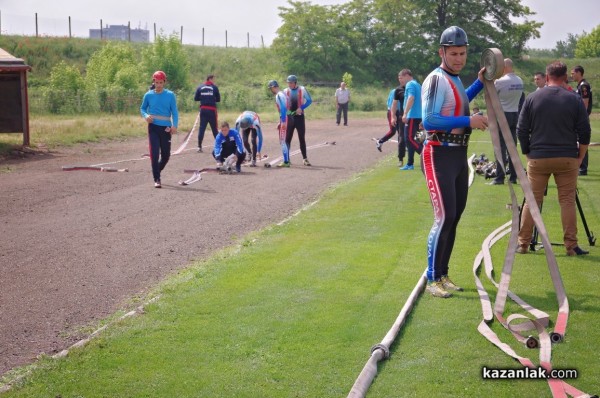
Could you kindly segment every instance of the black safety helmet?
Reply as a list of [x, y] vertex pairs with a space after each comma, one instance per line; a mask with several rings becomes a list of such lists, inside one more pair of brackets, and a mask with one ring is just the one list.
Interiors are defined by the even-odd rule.
[[279, 87], [278, 82], [276, 80], [272, 80], [268, 82], [268, 88]]
[[289, 75], [287, 78], [287, 82], [290, 83], [290, 82], [297, 83], [297, 79], [298, 80], [296, 75]]
[[466, 32], [461, 28], [457, 26], [451, 26], [444, 30], [440, 38], [440, 46], [448, 47], [453, 46], [468, 46], [468, 38]]

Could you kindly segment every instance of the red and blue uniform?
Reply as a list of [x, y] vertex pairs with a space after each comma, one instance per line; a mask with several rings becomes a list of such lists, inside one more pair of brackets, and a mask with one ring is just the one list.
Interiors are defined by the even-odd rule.
[[437, 281], [448, 274], [449, 263], [455, 241], [457, 225], [467, 204], [468, 184], [467, 143], [471, 132], [470, 121], [469, 102], [483, 89], [483, 84], [477, 79], [466, 91], [459, 77], [438, 67], [425, 80], [422, 87], [422, 114], [423, 124], [428, 133], [428, 138], [425, 142], [421, 156], [427, 186], [434, 212], [434, 223], [428, 236], [427, 247], [428, 262], [427, 277], [429, 281]]
[[[235, 127], [238, 131], [242, 131], [243, 137], [243, 143], [245, 148], [248, 153], [252, 154], [252, 159], [255, 160], [257, 152], [260, 153], [262, 149], [263, 137], [259, 116], [256, 112], [250, 111], [244, 111], [237, 119], [235, 123]], [[249, 140], [251, 134], [252, 148], [250, 145]], [[241, 128], [242, 125], [250, 127], [245, 128]]]
[[[305, 137], [305, 123], [304, 110], [310, 106], [312, 102], [312, 98], [304, 86], [298, 86], [293, 89], [288, 87], [283, 91], [285, 96], [287, 113], [286, 130], [286, 139], [285, 139], [288, 152], [291, 146], [291, 142], [295, 128], [298, 132], [298, 138], [303, 159], [307, 159], [307, 155]], [[302, 110], [302, 114], [296, 114], [296, 112], [299, 108]]]
[[280, 145], [282, 150], [283, 160], [286, 164], [290, 162], [289, 152], [289, 148], [286, 142], [287, 126], [287, 102], [286, 97], [283, 91], [279, 91], [275, 97], [275, 102], [278, 110], [279, 116], [279, 137]]

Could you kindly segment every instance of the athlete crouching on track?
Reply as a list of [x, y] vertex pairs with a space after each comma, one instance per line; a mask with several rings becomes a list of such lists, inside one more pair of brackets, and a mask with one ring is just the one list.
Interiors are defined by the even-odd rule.
[[148, 132], [150, 151], [150, 156], [155, 188], [161, 188], [161, 172], [169, 161], [171, 149], [171, 135], [177, 132], [178, 120], [178, 113], [175, 94], [171, 91], [164, 88], [166, 81], [166, 74], [162, 71], [156, 71], [153, 75], [153, 84], [154, 88], [145, 93], [140, 109], [141, 114], [148, 124]]
[[256, 167], [256, 162], [257, 154], [260, 161], [263, 138], [259, 115], [255, 112], [251, 111], [245, 111], [237, 118], [235, 125], [235, 129], [242, 132], [243, 144], [248, 154], [251, 155], [251, 167]]
[[226, 159], [231, 155], [235, 154], [237, 158], [235, 168], [237, 173], [241, 172], [241, 165], [247, 156], [239, 133], [236, 129], [230, 129], [229, 123], [225, 121], [219, 124], [221, 129], [217, 135], [215, 141], [213, 156], [217, 162], [217, 168], [221, 168]]
[[466, 64], [468, 40], [464, 30], [452, 25], [441, 34], [439, 52], [442, 64], [428, 75], [422, 86], [422, 105], [423, 125], [427, 133], [422, 154], [422, 163], [428, 189], [434, 212], [434, 223], [428, 237], [427, 247], [428, 259], [427, 277], [428, 281], [427, 289], [434, 297], [451, 297], [449, 290], [459, 291], [463, 290], [448, 278], [449, 263], [455, 240], [457, 226], [467, 202], [468, 179], [467, 145], [472, 128], [484, 129], [488, 127], [487, 117], [480, 115], [469, 116], [469, 103], [483, 88], [483, 69], [479, 71], [478, 79], [466, 91], [458, 75]]

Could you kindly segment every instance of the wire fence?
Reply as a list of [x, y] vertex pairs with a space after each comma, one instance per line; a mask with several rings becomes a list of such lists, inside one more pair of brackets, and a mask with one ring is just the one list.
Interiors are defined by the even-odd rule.
[[259, 48], [265, 47], [264, 36], [256, 33], [225, 30], [219, 31], [206, 29], [202, 27], [189, 27], [152, 23], [152, 24], [122, 20], [82, 20], [74, 19], [69, 16], [64, 18], [49, 18], [41, 16], [36, 13], [28, 16], [2, 13], [0, 9], [0, 35], [13, 35], [43, 37], [67, 37], [109, 39], [131, 41], [153, 42], [157, 34], [177, 34], [180, 38], [182, 44], [223, 47], [237, 47]]

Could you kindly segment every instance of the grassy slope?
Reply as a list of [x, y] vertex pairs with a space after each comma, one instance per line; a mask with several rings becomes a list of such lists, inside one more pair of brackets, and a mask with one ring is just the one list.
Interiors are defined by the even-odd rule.
[[[96, 40], [59, 38], [41, 38], [1, 35], [0, 46], [17, 57], [22, 57], [33, 69], [29, 76], [31, 112], [30, 118], [31, 142], [32, 147], [45, 146], [68, 145], [79, 142], [88, 142], [132, 136], [142, 136], [145, 132], [144, 124], [140, 124], [137, 113], [129, 115], [107, 115], [98, 122], [96, 115], [89, 119], [84, 115], [53, 116], [45, 114], [41, 92], [47, 81], [52, 67], [61, 60], [65, 60], [85, 73], [85, 66], [90, 56], [101, 47], [102, 42]], [[260, 49], [184, 46], [190, 58], [190, 92], [179, 94], [179, 101], [182, 107], [190, 112], [197, 107], [193, 100], [193, 88], [205, 79], [209, 73], [215, 73], [222, 93], [221, 115], [233, 120], [245, 109], [252, 109], [262, 114], [265, 120], [275, 121], [273, 100], [264, 87], [265, 82], [274, 78], [282, 82], [290, 71], [286, 71], [276, 54], [270, 48]], [[355, 81], [351, 110], [355, 116], [360, 110], [379, 118], [385, 107], [389, 87], [371, 87], [369, 82]], [[312, 118], [330, 117], [334, 111], [333, 88], [308, 86], [314, 101], [311, 111]], [[533, 91], [533, 73], [544, 68], [552, 59], [516, 60], [516, 70], [526, 83], [526, 91]], [[574, 60], [565, 60], [570, 68], [580, 63], [586, 68], [586, 77], [593, 87], [600, 87], [600, 59]], [[0, 134], [0, 154], [7, 152], [22, 142], [22, 134]], [[189, 115], [182, 125], [183, 129], [190, 128], [196, 115]], [[483, 96], [479, 96], [472, 105], [485, 109]], [[145, 44], [133, 44], [139, 54]], [[389, 85], [395, 84], [392, 78]]]
[[[383, 339], [425, 266], [425, 242], [431, 223], [431, 209], [420, 172], [399, 173], [390, 157], [377, 168], [333, 189], [316, 205], [282, 226], [275, 226], [243, 238], [238, 245], [194, 265], [159, 287], [160, 301], [149, 305], [145, 314], [112, 327], [86, 348], [74, 351], [66, 360], [42, 361], [43, 366], [6, 397], [102, 397], [180, 396], [185, 397], [330, 397], [346, 396], [367, 359], [370, 347]], [[480, 307], [471, 272], [472, 262], [484, 237], [511, 217], [505, 206], [509, 199], [507, 187], [488, 187], [479, 176], [470, 190], [469, 204], [460, 225], [452, 265], [452, 277], [468, 289], [447, 301], [423, 295], [392, 349], [392, 358], [379, 366], [379, 374], [369, 392], [369, 397], [480, 397], [551, 396], [545, 381], [481, 381], [481, 366], [518, 368], [517, 363], [486, 341], [475, 329], [481, 318]], [[560, 368], [577, 368], [581, 374], [573, 384], [586, 392], [597, 393], [600, 362], [597, 357], [600, 314], [596, 295], [598, 254], [595, 247], [587, 258], [567, 258], [560, 247], [555, 248], [572, 309], [566, 342], [554, 347], [553, 363]], [[517, 257], [512, 289], [555, 318], [557, 306], [542, 251]], [[589, 225], [598, 226], [600, 219], [597, 197], [600, 192], [600, 153], [595, 146], [590, 158], [594, 172], [580, 183], [580, 195]], [[553, 242], [561, 240], [555, 189], [552, 183], [543, 213]], [[501, 241], [493, 251], [496, 267], [500, 268], [507, 240]], [[469, 151], [490, 153], [490, 143], [474, 142]], [[496, 322], [492, 327], [507, 342], [514, 343]], [[537, 351], [516, 348], [520, 354], [536, 360]], [[582, 229], [579, 236], [583, 247], [588, 247]]]

